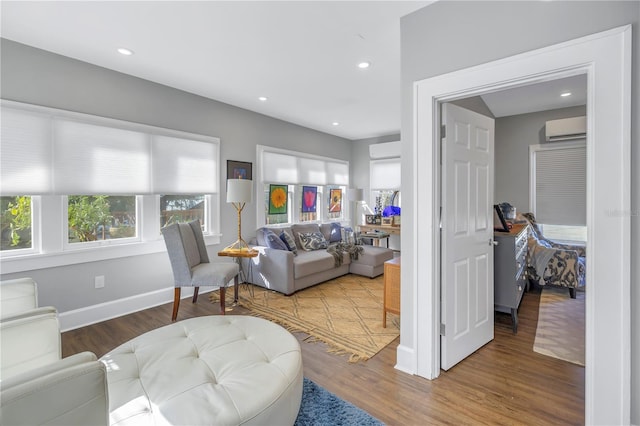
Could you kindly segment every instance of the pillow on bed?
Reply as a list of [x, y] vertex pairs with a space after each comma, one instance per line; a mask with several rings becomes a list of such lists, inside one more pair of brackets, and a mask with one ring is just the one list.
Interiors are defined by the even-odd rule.
[[310, 251], [314, 250], [325, 249], [328, 247], [328, 243], [324, 236], [321, 232], [314, 232], [310, 233], [299, 233], [299, 238], [301, 247], [306, 251]]

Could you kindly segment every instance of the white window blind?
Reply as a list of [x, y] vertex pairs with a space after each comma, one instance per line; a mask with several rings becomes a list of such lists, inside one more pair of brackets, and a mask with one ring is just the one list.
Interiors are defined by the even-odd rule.
[[392, 159], [378, 160], [370, 160], [370, 182], [371, 190], [399, 190], [401, 186], [401, 158], [390, 158]]
[[5, 195], [37, 195], [51, 193], [51, 167], [52, 157], [50, 121], [48, 116], [29, 112], [3, 108], [1, 112], [0, 143], [0, 194]]
[[348, 163], [328, 162], [326, 163], [327, 170], [327, 184], [342, 185], [349, 186], [349, 168]]
[[323, 185], [327, 183], [327, 173], [324, 161], [315, 159], [305, 158], [299, 158], [299, 181], [296, 183], [303, 184], [308, 184]]
[[3, 101], [0, 140], [1, 157], [0, 190], [3, 195], [45, 195], [49, 194], [72, 195], [141, 195], [161, 192], [167, 194], [210, 194], [219, 192], [219, 139], [196, 135], [190, 140], [189, 134], [165, 129], [29, 105]]
[[549, 147], [539, 145], [531, 147], [530, 159], [531, 163], [533, 196], [532, 205], [537, 221], [544, 224], [586, 226], [586, 144], [573, 144], [555, 144]]
[[56, 119], [54, 127], [54, 147], [55, 151], [54, 172], [54, 192], [58, 194], [79, 194], [88, 195], [111, 194], [130, 195], [150, 193], [150, 175], [149, 138], [144, 133], [72, 121]]
[[259, 154], [261, 158], [261, 175], [263, 183], [325, 185], [329, 184], [340, 185], [349, 185], [349, 163], [297, 152], [290, 154], [285, 154], [269, 148], [258, 146]]
[[165, 136], [154, 135], [152, 140], [153, 192], [164, 194], [204, 194], [217, 193], [219, 189], [218, 176], [218, 148], [217, 144]]
[[294, 184], [298, 182], [298, 172], [297, 159], [295, 156], [266, 151], [263, 152], [262, 165], [262, 174], [263, 182], [289, 184]]

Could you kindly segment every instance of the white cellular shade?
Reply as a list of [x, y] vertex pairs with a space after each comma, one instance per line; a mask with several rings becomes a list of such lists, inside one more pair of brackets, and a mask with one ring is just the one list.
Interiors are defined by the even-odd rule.
[[219, 189], [218, 179], [218, 144], [167, 136], [153, 135], [152, 143], [153, 192], [161, 194], [206, 194], [217, 193]]
[[0, 194], [5, 195], [32, 195], [45, 194], [51, 192], [51, 165], [52, 155], [50, 121], [49, 116], [3, 107], [1, 111], [0, 144]]
[[370, 161], [370, 182], [371, 190], [399, 190], [401, 186], [401, 162], [400, 158], [392, 158], [394, 159], [376, 160]]
[[535, 151], [535, 213], [537, 221], [544, 224], [586, 226], [586, 146], [573, 146], [565, 148]]
[[349, 168], [348, 163], [338, 162], [333, 162], [329, 161], [326, 163], [327, 175], [327, 184], [342, 185], [349, 185]]
[[130, 195], [150, 193], [150, 174], [149, 138], [145, 133], [54, 118], [54, 146], [55, 150], [54, 167], [54, 193], [71, 195], [76, 194], [91, 195], [96, 194], [109, 194]]
[[268, 183], [295, 184], [299, 183], [298, 164], [298, 158], [295, 156], [265, 151], [263, 154], [262, 181]]
[[299, 158], [299, 177], [298, 184], [306, 184], [323, 185], [327, 183], [327, 173], [324, 161], [315, 159], [305, 158]]

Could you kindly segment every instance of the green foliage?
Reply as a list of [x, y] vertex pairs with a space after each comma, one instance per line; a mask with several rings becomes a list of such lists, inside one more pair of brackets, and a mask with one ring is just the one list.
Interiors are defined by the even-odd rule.
[[31, 246], [31, 196], [17, 196], [15, 197], [2, 197], [3, 204], [2, 213], [2, 226], [3, 236], [5, 230], [9, 228], [10, 236], [10, 245], [13, 247], [22, 248]]
[[110, 208], [108, 196], [69, 196], [68, 209], [68, 219], [69, 229], [80, 242], [93, 241], [97, 239], [98, 227], [102, 224], [102, 232], [105, 233], [106, 227], [110, 223], [113, 218], [110, 212]]

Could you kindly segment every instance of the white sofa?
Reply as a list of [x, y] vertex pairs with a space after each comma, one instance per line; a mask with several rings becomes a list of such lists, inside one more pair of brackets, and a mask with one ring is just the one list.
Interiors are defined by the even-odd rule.
[[336, 266], [335, 258], [325, 249], [305, 251], [300, 243], [298, 235], [302, 233], [321, 232], [329, 243], [342, 241], [342, 231], [339, 238], [334, 232], [332, 239], [332, 224], [296, 224], [289, 227], [272, 229], [278, 234], [288, 232], [295, 242], [297, 255], [291, 251], [269, 247], [269, 243], [264, 235], [264, 227], [256, 230], [256, 237], [251, 241], [252, 247], [260, 253], [257, 257], [250, 259], [243, 259], [243, 270], [247, 276], [245, 281], [288, 295], [300, 290], [325, 281], [350, 273], [366, 276], [371, 278], [381, 275], [384, 271], [384, 262], [393, 258], [393, 251], [387, 248], [365, 245], [361, 245], [362, 251], [356, 259], [345, 253], [342, 260], [342, 264]]

